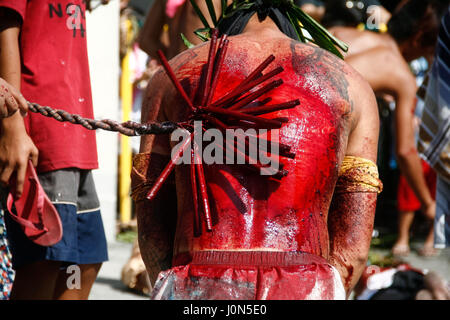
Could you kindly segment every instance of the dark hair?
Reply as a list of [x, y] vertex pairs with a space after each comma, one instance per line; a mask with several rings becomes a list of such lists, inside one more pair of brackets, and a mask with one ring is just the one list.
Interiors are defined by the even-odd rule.
[[391, 13], [393, 13], [402, 0], [379, 0], [382, 6]]
[[423, 45], [434, 44], [437, 39], [437, 36], [441, 19], [443, 15], [448, 10], [449, 0], [410, 0], [395, 12], [394, 13], [388, 23], [388, 33], [399, 43], [403, 42], [421, 30], [424, 35], [422, 39], [428, 43]]
[[356, 27], [359, 23], [367, 21], [367, 8], [368, 6], [365, 1], [332, 0], [328, 0], [326, 3], [324, 16], [321, 22], [325, 27], [329, 28], [335, 26], [343, 26]]

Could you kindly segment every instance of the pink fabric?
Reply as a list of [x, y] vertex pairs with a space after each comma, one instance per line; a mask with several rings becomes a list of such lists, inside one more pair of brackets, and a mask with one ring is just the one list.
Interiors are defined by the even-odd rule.
[[173, 18], [175, 16], [177, 9], [187, 0], [168, 0], [166, 4], [166, 13], [169, 18]]

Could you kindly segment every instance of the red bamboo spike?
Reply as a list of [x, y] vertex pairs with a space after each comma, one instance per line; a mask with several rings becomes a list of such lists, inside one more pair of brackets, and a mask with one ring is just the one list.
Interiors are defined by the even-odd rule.
[[221, 40], [218, 51], [218, 56], [216, 59], [217, 62], [215, 68], [210, 90], [205, 105], [209, 105], [216, 89], [220, 73], [226, 54], [228, 46], [229, 41], [230, 40], [226, 39], [226, 35], [223, 35], [221, 39]]
[[248, 76], [241, 82], [239, 86], [243, 87], [247, 85], [253, 81], [254, 80], [258, 78], [262, 75], [262, 71], [264, 71], [270, 63], [272, 63], [275, 59], [274, 55], [271, 55], [265, 60]]
[[245, 120], [253, 122], [257, 124], [263, 125], [269, 128], [276, 129], [281, 127], [282, 123], [282, 122], [275, 120], [267, 119], [255, 116], [242, 113], [238, 111], [224, 109], [220, 108], [210, 107], [205, 107], [201, 110], [218, 114], [223, 115], [229, 118], [234, 118], [240, 120]]
[[[293, 159], [295, 158], [295, 153], [291, 153], [290, 151], [291, 147], [280, 143], [276, 143], [278, 146], [279, 155], [285, 157], [287, 157]], [[217, 119], [208, 115], [203, 115], [204, 119], [214, 124], [220, 129], [224, 132], [225, 130], [229, 128], [224, 123]], [[260, 138], [256, 136], [251, 136], [256, 138], [260, 145], [261, 142], [266, 142], [266, 146], [271, 143], [270, 142]], [[249, 143], [246, 138], [245, 141], [244, 139], [246, 148], [249, 148]], [[267, 147], [264, 148], [259, 150], [271, 153], [273, 153], [267, 150]]]
[[188, 105], [193, 112], [196, 108], [194, 107], [192, 102], [184, 90], [170, 66], [166, 58], [161, 50], [158, 50], [157, 53], [166, 72], [177, 90]]
[[227, 153], [227, 149], [232, 149], [233, 151], [233, 155], [235, 154], [239, 154], [243, 156], [244, 158], [244, 164], [242, 164], [251, 170], [255, 172], [260, 172], [261, 166], [262, 168], [261, 164], [260, 164], [255, 161], [256, 163], [250, 163], [248, 156], [236, 148], [236, 146], [230, 143], [225, 141], [226, 147], [216, 142], [214, 142], [216, 146], [219, 146], [224, 151], [224, 155], [226, 158]]
[[191, 137], [189, 137], [180, 147], [175, 156], [175, 157], [170, 160], [168, 164], [164, 169], [148, 193], [146, 197], [149, 200], [153, 200], [165, 181], [166, 181], [170, 174], [174, 168], [178, 159], [180, 159], [183, 153], [191, 143]]
[[[248, 139], [244, 139], [244, 146], [241, 141], [242, 140], [237, 139], [234, 144], [237, 151], [241, 154], [245, 155], [245, 160], [249, 162], [251, 161], [255, 162], [259, 164], [261, 168], [265, 167], [247, 153], [241, 151], [242, 149], [248, 152], [250, 152], [250, 147]], [[283, 170], [284, 166], [285, 165], [280, 162], [276, 161], [272, 159], [271, 163], [276, 165], [280, 169], [278, 170]], [[272, 152], [267, 152], [270, 153]]]
[[264, 99], [259, 101], [260, 100], [256, 101], [255, 107], [258, 106], [263, 106], [270, 102], [271, 100], [272, 102], [272, 98], [270, 97], [268, 97]]
[[[293, 159], [295, 158], [295, 153], [291, 153], [290, 151], [291, 147], [287, 145], [280, 143], [274, 143], [276, 147], [277, 145], [278, 147], [280, 157], [281, 156]], [[203, 115], [202, 115], [204, 119], [214, 124], [220, 129], [221, 129], [224, 133], [226, 129], [230, 128], [218, 119], [206, 114]], [[271, 153], [273, 153], [267, 150], [267, 146], [262, 149], [261, 148], [261, 142], [265, 142], [265, 146], [269, 145], [272, 143], [271, 142], [253, 135], [250, 136], [253, 137], [257, 139], [260, 150]], [[248, 142], [246, 139], [245, 141], [247, 149], [249, 147]], [[245, 134], [248, 135], [248, 133]]]
[[[264, 165], [263, 165], [251, 156], [248, 154], [242, 151], [238, 146], [243, 147], [239, 140], [233, 141], [233, 144], [230, 143], [230, 141], [225, 140], [226, 148], [229, 149], [231, 148], [233, 150], [234, 154], [239, 155], [244, 158], [245, 165], [250, 168], [254, 171], [259, 173], [261, 169], [265, 167]], [[250, 151], [248, 142], [245, 138], [244, 143], [245, 145], [244, 150], [246, 150]], [[278, 175], [283, 169], [284, 165], [281, 163], [277, 163], [278, 165], [279, 170]], [[227, 150], [222, 146], [220, 146], [224, 151], [226, 156]], [[216, 145], [220, 145], [217, 142]], [[271, 162], [274, 163], [274, 161]]]
[[209, 122], [216, 125], [216, 126], [224, 131], [229, 128], [227, 126], [227, 125], [223, 123], [223, 122], [218, 119], [207, 114], [202, 115], [202, 117]]
[[242, 109], [239, 110], [240, 112], [255, 115], [259, 115], [287, 109], [293, 108], [301, 103], [300, 102], [299, 99], [287, 102], [278, 104], [261, 106], [254, 107]]
[[[198, 204], [198, 193], [196, 176], [195, 157], [195, 153], [193, 147], [191, 150], [191, 161], [190, 168], [192, 193], [193, 193], [194, 215], [194, 235], [198, 236], [201, 235], [201, 229]], [[192, 135], [191, 138], [192, 140]]]
[[225, 101], [227, 101], [234, 96], [235, 96], [240, 92], [242, 91], [242, 88], [245, 88], [249, 82], [250, 82], [257, 78], [261, 73], [275, 58], [272, 54], [267, 59], [260, 64], [256, 69], [239, 84], [232, 91], [216, 101], [212, 103], [213, 106], [217, 106], [221, 104]]
[[280, 78], [264, 86], [244, 97], [240, 100], [227, 109], [232, 110], [236, 110], [241, 108], [247, 105], [264, 94], [273, 89], [283, 84], [283, 82]]
[[220, 102], [216, 102], [212, 104], [210, 106], [227, 108], [231, 106], [235, 103], [237, 99], [241, 98], [242, 96], [243, 95], [247, 93], [265, 81], [273, 77], [277, 74], [281, 72], [283, 70], [280, 66], [280, 68], [275, 69], [268, 73], [264, 75], [263, 75], [250, 83], [238, 89], [240, 90], [235, 92], [237, 93], [230, 96], [226, 99]]
[[[227, 148], [233, 148], [234, 153], [239, 153], [243, 155], [244, 155], [245, 163], [241, 164], [251, 171], [260, 174], [261, 172], [264, 168], [268, 168], [268, 166], [264, 166], [260, 163], [259, 162], [255, 163], [251, 163], [249, 162], [249, 158], [244, 154], [238, 150], [237, 151], [236, 147], [229, 144], [227, 144]], [[269, 177], [279, 180], [288, 174], [287, 170], [282, 169], [283, 165], [279, 163], [279, 167], [280, 169], [273, 175]], [[216, 145], [217, 145], [223, 148], [225, 152], [227, 151], [223, 147], [216, 143]]]
[[272, 54], [267, 58], [243, 81], [243, 84], [246, 84], [252, 81], [260, 75], [267, 67], [267, 66], [275, 60], [275, 56]]
[[[249, 152], [251, 150], [250, 147], [250, 140], [246, 139], [246, 136], [242, 137], [242, 135], [238, 135], [240, 136], [237, 136], [236, 143], [237, 147], [240, 147]], [[263, 151], [267, 153], [274, 154], [273, 150], [268, 150], [267, 145], [263, 148], [261, 148], [260, 144], [262, 139], [258, 138], [257, 139], [256, 144], [256, 148], [257, 152]], [[278, 150], [278, 155], [281, 156], [286, 156], [290, 158], [291, 158], [291, 154], [285, 154], [279, 147]], [[281, 163], [278, 164], [279, 168], [282, 169], [284, 165]], [[244, 145], [241, 144], [242, 140], [238, 138], [244, 138], [243, 141], [244, 141]], [[295, 158], [295, 153], [294, 156]], [[273, 160], [272, 163], [274, 162]]]
[[[197, 174], [199, 181], [200, 194], [203, 206], [203, 210], [206, 224], [206, 230], [208, 231], [212, 231], [212, 222], [209, 202], [206, 182], [204, 174], [203, 166], [200, 155], [197, 152], [196, 157], [196, 159], [198, 163], [195, 164], [196, 168]], [[198, 149], [198, 147], [194, 140], [194, 148]]]
[[216, 53], [216, 48], [218, 33], [218, 29], [214, 29], [211, 37], [209, 51], [208, 59], [206, 65], [206, 75], [204, 78], [203, 86], [203, 90], [201, 100], [201, 106], [205, 105], [210, 91], [211, 79], [214, 66], [215, 57]]
[[[290, 151], [291, 150], [291, 146], [284, 144], [280, 142], [273, 142], [264, 138], [260, 138], [258, 135], [254, 135], [246, 131], [245, 135], [249, 136], [258, 140], [258, 144], [259, 150], [272, 153], [269, 149], [267, 148], [273, 144], [279, 151], [279, 155], [285, 157], [289, 158], [294, 159], [296, 154]], [[240, 134], [238, 137], [241, 136]]]
[[214, 104], [211, 106], [224, 107], [230, 106], [235, 103], [236, 103], [235, 100], [239, 98], [244, 94], [253, 89], [260, 84], [269, 79], [273, 77], [283, 71], [283, 67], [279, 67], [258, 78], [244, 86], [232, 96], [222, 102], [218, 104]]

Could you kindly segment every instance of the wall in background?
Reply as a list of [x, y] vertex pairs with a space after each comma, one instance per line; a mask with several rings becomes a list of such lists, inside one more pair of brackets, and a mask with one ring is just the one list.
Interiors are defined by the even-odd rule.
[[[95, 119], [111, 119], [120, 121], [119, 84], [120, 71], [119, 52], [119, 0], [113, 0], [107, 5], [99, 7], [92, 12], [87, 14], [87, 35], [94, 109]], [[108, 132], [98, 130], [97, 135], [97, 144], [99, 159], [99, 169], [94, 171], [94, 177], [100, 202], [107, 240], [114, 241], [116, 236], [117, 210], [118, 155], [119, 137], [117, 133]]]

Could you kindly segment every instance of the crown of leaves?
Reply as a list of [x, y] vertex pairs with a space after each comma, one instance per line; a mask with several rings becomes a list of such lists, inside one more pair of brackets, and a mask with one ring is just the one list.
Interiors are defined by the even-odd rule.
[[[329, 33], [326, 29], [298, 7], [293, 0], [233, 0], [231, 4], [227, 6], [227, 0], [221, 0], [221, 15], [217, 17], [215, 8], [212, 0], [205, 0], [206, 2], [209, 14], [213, 23], [213, 27], [209, 24], [203, 13], [194, 0], [190, 0], [195, 11], [204, 25], [204, 28], [197, 29], [193, 32], [203, 41], [208, 41], [211, 36], [211, 31], [214, 27], [220, 29], [221, 23], [230, 18], [237, 13], [244, 10], [254, 10], [262, 21], [267, 15], [267, 8], [271, 7], [282, 8], [282, 11], [293, 27], [298, 41], [306, 43], [313, 43], [326, 50], [327, 50], [341, 58], [344, 58], [338, 49], [339, 48], [345, 52], [349, 49], [347, 45]], [[181, 35], [185, 43], [188, 47], [194, 46], [182, 35]]]

